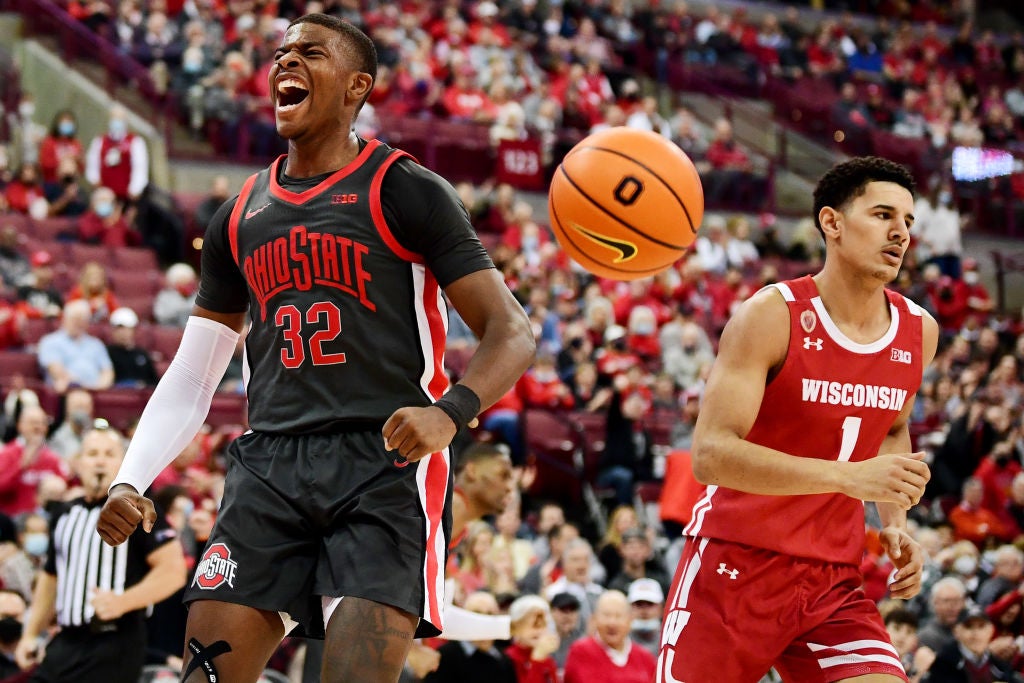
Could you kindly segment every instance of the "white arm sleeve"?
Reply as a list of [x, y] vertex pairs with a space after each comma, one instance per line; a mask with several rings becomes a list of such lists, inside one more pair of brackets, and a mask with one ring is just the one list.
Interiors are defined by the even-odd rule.
[[142, 494], [150, 485], [158, 474], [180, 454], [198, 432], [208, 414], [214, 393], [232, 357], [239, 335], [227, 326], [206, 318], [191, 316], [186, 325], [181, 343], [173, 360], [148, 401], [119, 471], [111, 487], [123, 483], [129, 484]]
[[444, 609], [444, 628], [439, 637], [449, 640], [507, 640], [511, 639], [510, 628], [510, 617], [506, 615], [491, 615], [476, 613], [454, 605], [446, 605]]

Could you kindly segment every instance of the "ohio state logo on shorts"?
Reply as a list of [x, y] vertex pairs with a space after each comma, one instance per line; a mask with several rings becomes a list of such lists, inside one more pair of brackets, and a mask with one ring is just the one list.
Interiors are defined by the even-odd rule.
[[231, 560], [231, 552], [224, 543], [215, 543], [206, 550], [202, 559], [198, 565], [194, 576], [193, 585], [205, 590], [213, 590], [225, 583], [232, 588], [238, 563]]

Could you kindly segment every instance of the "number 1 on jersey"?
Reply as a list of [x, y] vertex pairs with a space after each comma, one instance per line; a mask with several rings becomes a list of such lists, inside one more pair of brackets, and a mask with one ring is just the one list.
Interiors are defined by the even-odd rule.
[[314, 365], [324, 365], [346, 363], [346, 356], [344, 352], [328, 353], [323, 350], [323, 343], [332, 341], [341, 333], [341, 321], [340, 310], [333, 302], [321, 301], [313, 304], [308, 308], [304, 316], [295, 305], [288, 304], [277, 309], [274, 320], [276, 326], [282, 328], [282, 336], [286, 345], [280, 349], [281, 362], [287, 369], [295, 369], [301, 366], [306, 357], [305, 343], [302, 334], [303, 319], [309, 325], [325, 323], [323, 327], [309, 336], [309, 354]]
[[853, 453], [859, 434], [862, 418], [853, 416], [847, 416], [844, 421], [842, 427], [842, 435], [840, 451], [838, 457], [838, 461], [843, 462], [849, 461]]

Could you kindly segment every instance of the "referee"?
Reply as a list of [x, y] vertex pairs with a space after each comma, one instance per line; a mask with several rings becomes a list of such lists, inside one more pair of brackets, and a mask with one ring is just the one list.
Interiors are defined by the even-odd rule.
[[[36, 683], [137, 683], [144, 663], [146, 649], [145, 608], [170, 596], [183, 586], [187, 577], [183, 551], [174, 531], [160, 516], [149, 534], [140, 526], [123, 545], [112, 547], [103, 542], [96, 532], [96, 521], [124, 454], [123, 438], [115, 429], [95, 428], [84, 435], [80, 451], [71, 463], [86, 492], [84, 496], [63, 504], [52, 516], [49, 551], [35, 588], [29, 616], [14, 656], [23, 670], [39, 664], [29, 681]], [[39, 638], [55, 619], [60, 628], [43, 653]]]

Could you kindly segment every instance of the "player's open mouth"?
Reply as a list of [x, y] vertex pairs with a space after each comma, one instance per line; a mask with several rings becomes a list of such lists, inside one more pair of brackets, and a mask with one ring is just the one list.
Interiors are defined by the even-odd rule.
[[281, 112], [288, 112], [297, 108], [307, 97], [309, 93], [307, 87], [295, 78], [286, 78], [279, 81], [276, 86], [277, 90], [277, 110]]

